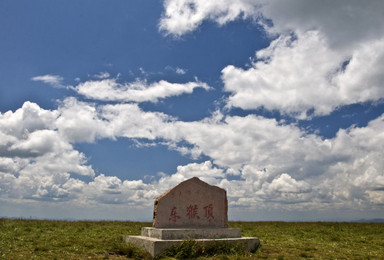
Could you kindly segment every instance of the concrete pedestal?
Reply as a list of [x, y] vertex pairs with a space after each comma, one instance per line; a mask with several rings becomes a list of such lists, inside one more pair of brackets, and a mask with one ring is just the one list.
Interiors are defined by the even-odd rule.
[[244, 245], [246, 250], [251, 251], [255, 250], [259, 246], [260, 242], [258, 238], [250, 237], [241, 237], [241, 233], [240, 229], [234, 228], [160, 228], [144, 227], [141, 232], [141, 236], [125, 236], [124, 239], [126, 242], [130, 242], [138, 246], [143, 248], [153, 256], [155, 256], [163, 252], [167, 248], [173, 245], [176, 245], [180, 243], [184, 240], [192, 239], [199, 243], [220, 242], [227, 243], [235, 245], [240, 243]]

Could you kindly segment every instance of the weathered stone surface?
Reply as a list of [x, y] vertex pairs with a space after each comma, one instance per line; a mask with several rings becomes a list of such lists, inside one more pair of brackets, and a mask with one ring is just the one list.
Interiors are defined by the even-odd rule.
[[234, 228], [227, 228], [227, 199], [225, 190], [208, 184], [195, 177], [181, 183], [155, 200], [154, 210], [153, 227], [146, 227], [142, 228], [141, 236], [125, 236], [123, 240], [134, 244], [143, 248], [153, 256], [157, 255], [164, 251], [167, 247], [181, 243], [185, 239], [192, 239], [200, 243], [226, 243], [234, 245], [242, 244], [245, 250], [252, 251], [256, 249], [260, 244], [259, 238], [250, 237], [241, 237], [240, 229]]
[[195, 177], [182, 182], [156, 199], [154, 205], [153, 227], [160, 228], [186, 228], [219, 227], [224, 228], [228, 226], [227, 222], [228, 220], [227, 216], [228, 206], [226, 194], [226, 190], [208, 184]]
[[[163, 240], [155, 238], [142, 236], [126, 236], [124, 238], [125, 242], [129, 242], [134, 244], [146, 250], [153, 257], [157, 255], [162, 253], [165, 249], [173, 245], [176, 245], [182, 242], [184, 240]], [[252, 251], [256, 250], [259, 246], [260, 242], [258, 238], [250, 237], [243, 237], [239, 238], [234, 238], [212, 239], [196, 239], [195, 241], [199, 243], [210, 243], [214, 242], [227, 243], [232, 245], [236, 245], [240, 244], [243, 245], [246, 251]]]
[[165, 240], [190, 239], [210, 239], [231, 238], [241, 238], [241, 230], [238, 228], [163, 228], [143, 227], [141, 232], [141, 236], [155, 238]]

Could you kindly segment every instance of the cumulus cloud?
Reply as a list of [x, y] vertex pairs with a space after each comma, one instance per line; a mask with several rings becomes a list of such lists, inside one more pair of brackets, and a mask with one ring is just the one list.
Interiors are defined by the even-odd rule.
[[[134, 104], [97, 105], [77, 101], [74, 98], [64, 101], [56, 111], [45, 110], [32, 103], [27, 102], [23, 107], [14, 112], [7, 112], [0, 117], [0, 133], [8, 138], [2, 139], [0, 162], [0, 197], [27, 200], [71, 201], [77, 205], [86, 205], [109, 204], [151, 207], [154, 198], [181, 181], [196, 175], [209, 183], [227, 188], [230, 205], [234, 207], [259, 208], [294, 209], [332, 207], [380, 207], [384, 200], [383, 153], [382, 149], [384, 142], [382, 131], [384, 124], [384, 115], [372, 121], [365, 127], [353, 127], [339, 131], [335, 137], [330, 139], [323, 139], [313, 134], [308, 134], [294, 125], [284, 125], [275, 120], [252, 115], [246, 117], [217, 115], [197, 122], [182, 122], [160, 113], [144, 112]], [[167, 140], [170, 145], [185, 142], [189, 144], [189, 149], [195, 149], [211, 159], [201, 163], [193, 163], [178, 167], [176, 172], [162, 175], [159, 179], [146, 183], [142, 181], [122, 180], [114, 176], [107, 176], [103, 174], [96, 176], [91, 166], [87, 165], [86, 156], [74, 149], [70, 142], [92, 141], [102, 138], [116, 138], [118, 137], [136, 138]], [[72, 108], [83, 112], [83, 117], [69, 116]], [[88, 175], [89, 181], [79, 180], [78, 175]], [[25, 113], [35, 118], [22, 118]], [[143, 121], [134, 121], [135, 116]], [[14, 131], [9, 131], [8, 127], [13, 127]], [[88, 139], [86, 133], [93, 138]]]
[[253, 63], [251, 68], [247, 69], [237, 68], [231, 65], [222, 70], [222, 78], [225, 85], [224, 89], [232, 94], [228, 100], [228, 105], [245, 109], [255, 109], [261, 107], [270, 110], [278, 110], [282, 113], [303, 119], [308, 117], [308, 112], [312, 111], [315, 116], [329, 114], [340, 106], [384, 98], [383, 77], [381, 71], [384, 65], [384, 54], [382, 46], [384, 42], [382, 39], [368, 43], [350, 54], [352, 58], [343, 56], [337, 51], [330, 49], [323, 36], [317, 31], [309, 31], [293, 40], [291, 36], [282, 36], [272, 42], [268, 48], [256, 52], [257, 61]]
[[[239, 107], [243, 109], [256, 109], [262, 107], [269, 110], [278, 110], [284, 114], [301, 119], [307, 119], [313, 116], [327, 115], [338, 107], [354, 103], [378, 100], [384, 97], [382, 70], [384, 62], [383, 49], [384, 18], [381, 11], [384, 7], [383, 1], [370, 1], [366, 3], [359, 1], [327, 1], [323, 2], [298, 0], [282, 3], [278, 1], [249, 1], [245, 0], [229, 1], [212, 1], [206, 2], [198, 0], [169, 0], [164, 3], [165, 11], [159, 28], [178, 36], [194, 30], [205, 20], [212, 20], [222, 25], [237, 19], [251, 18], [263, 26], [267, 33], [277, 38], [265, 49], [257, 51], [255, 59], [248, 70], [229, 65], [222, 70], [222, 79], [224, 83], [224, 90], [231, 93], [227, 107]], [[267, 18], [272, 22], [265, 22]]]
[[[382, 178], [382, 166], [379, 159], [383, 154], [380, 148], [383, 144], [380, 130], [384, 123], [382, 118], [374, 120], [366, 127], [341, 130], [333, 139], [323, 139], [315, 135], [306, 133], [294, 125], [282, 125], [275, 120], [256, 116], [238, 117], [212, 118], [196, 122], [169, 121], [164, 115], [147, 113], [150, 119], [142, 132], [138, 131], [136, 135], [129, 130], [130, 126], [123, 123], [116, 129], [113, 122], [108, 126], [117, 130], [116, 136], [136, 137], [140, 136], [148, 139], [161, 138], [175, 143], [185, 141], [192, 145], [189, 149], [196, 149], [201, 153], [213, 159], [200, 164], [194, 163], [184, 166], [179, 166], [176, 173], [162, 176], [159, 181], [147, 184], [146, 189], [152, 193], [138, 193], [139, 198], [148, 204], [155, 196], [182, 181], [193, 176], [198, 176], [210, 183], [227, 188], [231, 206], [255, 207], [255, 205], [268, 207], [274, 202], [276, 208], [282, 208], [285, 203], [291, 210], [294, 202], [296, 208], [329, 206], [331, 202], [339, 202], [344, 205], [360, 200], [369, 205], [375, 205], [381, 201], [378, 196], [383, 186], [375, 180]], [[103, 117], [110, 122], [126, 116], [121, 116], [125, 109], [131, 109], [125, 105], [112, 105], [98, 110]], [[113, 196], [118, 196], [116, 203], [121, 202], [121, 193], [122, 181], [112, 177], [107, 187], [102, 189], [111, 195], [106, 195], [112, 201]], [[239, 176], [231, 181], [226, 178], [231, 175]], [[112, 111], [107, 118], [103, 112], [108, 110]], [[368, 143], [368, 135], [373, 141]]]
[[238, 0], [232, 1], [230, 0], [220, 1], [188, 0], [167, 0], [163, 2], [165, 10], [159, 24], [159, 29], [163, 31], [167, 34], [172, 34], [176, 36], [180, 36], [196, 29], [203, 21], [208, 19], [216, 21], [220, 26], [228, 22], [233, 21], [240, 16], [243, 18], [247, 18], [255, 15], [259, 6], [258, 2], [246, 0]]
[[[298, 0], [286, 2], [262, 0], [237, 0], [229, 1], [215, 0], [207, 2], [202, 0], [166, 0], [164, 3], [164, 12], [159, 24], [160, 30], [164, 30], [168, 34], [179, 36], [197, 29], [205, 20], [211, 20], [221, 25], [231, 22], [237, 19], [246, 19], [250, 18], [257, 21], [269, 33], [274, 35], [279, 34], [285, 34], [293, 31], [297, 33], [302, 34], [309, 30], [316, 30], [322, 32], [333, 47], [338, 47], [339, 51], [346, 48], [355, 46], [362, 42], [376, 40], [378, 35], [383, 35], [384, 31], [384, 18], [381, 11], [384, 7], [383, 1], [372, 1], [364, 2], [356, 0], [344, 0], [335, 2], [330, 0], [319, 2], [315, 0], [306, 1]], [[272, 22], [264, 22], [269, 18]]]
[[[26, 102], [21, 109], [0, 114], [0, 198], [70, 202], [85, 206], [107, 204], [151, 207], [155, 197], [185, 179], [195, 176], [227, 190], [231, 207], [242, 207], [250, 209], [286, 209], [291, 210], [352, 208], [381, 210], [384, 202], [383, 146], [384, 114], [362, 127], [353, 126], [338, 131], [334, 138], [323, 138], [306, 132], [297, 125], [253, 115], [243, 117], [224, 115], [220, 111], [202, 121], [184, 122], [162, 113], [142, 111], [137, 102], [150, 102], [191, 92], [198, 87], [209, 89], [208, 84], [197, 81], [181, 84], [162, 81], [149, 84], [144, 81], [123, 84], [101, 72], [96, 80], [84, 82], [73, 88], [78, 93], [92, 100], [116, 101], [116, 104], [100, 104], [80, 101], [75, 98], [65, 98], [56, 110], [46, 110], [31, 102]], [[164, 2], [165, 10], [159, 26], [165, 33], [179, 36], [197, 29], [205, 20], [212, 20], [221, 25], [239, 19], [251, 19], [261, 24], [274, 39], [268, 47], [258, 52], [248, 68], [239, 68], [228, 64], [222, 71], [224, 90], [230, 93], [226, 106], [247, 109], [262, 107], [303, 119], [319, 115], [327, 115], [339, 106], [383, 98], [383, 31], [382, 0], [363, 3], [356, 1], [335, 2], [297, 1], [288, 2], [239, 0], [235, 1], [168, 0]], [[73, 144], [81, 142], [93, 142], [105, 138], [143, 139], [162, 144], [196, 159], [203, 155], [208, 158], [205, 162], [177, 166], [176, 172], [163, 174], [147, 183], [140, 180], [123, 180], [115, 176], [96, 175], [84, 154], [74, 149]], [[61, 84], [62, 78], [50, 75], [32, 78], [52, 85]]]
[[100, 107], [100, 115], [108, 124], [107, 129], [111, 131], [111, 137], [143, 138], [151, 140], [155, 140], [158, 138], [168, 138], [174, 133], [170, 128], [175, 119], [165, 114], [158, 112], [145, 112], [139, 108], [138, 104], [118, 104], [114, 105], [107, 105]]
[[[98, 105], [79, 101], [74, 98], [69, 98], [61, 102], [57, 110], [46, 110], [41, 108], [35, 103], [27, 102], [19, 109], [14, 112], [10, 111], [0, 115], [0, 198], [4, 198], [24, 201], [26, 200], [67, 202], [71, 201], [77, 205], [116, 204], [126, 203], [135, 206], [151, 205], [154, 196], [159, 195], [157, 189], [140, 181], [121, 180], [116, 177], [101, 174], [95, 177], [95, 173], [91, 165], [87, 165], [87, 159], [84, 154], [74, 149], [72, 143], [83, 142], [93, 142], [98, 139], [120, 137], [154, 139], [170, 135], [166, 129], [174, 119], [161, 113], [145, 112], [140, 109], [137, 104]], [[85, 176], [90, 181], [80, 180], [78, 176]]]
[[[329, 139], [323, 139], [315, 135], [306, 133], [294, 125], [282, 125], [275, 120], [256, 116], [238, 117], [231, 117], [227, 116], [222, 121], [206, 120], [195, 122], [175, 122], [176, 133], [175, 137], [186, 141], [199, 149], [201, 153], [211, 158], [215, 165], [207, 162], [203, 165], [216, 171], [211, 172], [207, 169], [199, 171], [208, 173], [216, 178], [210, 181], [226, 188], [232, 205], [236, 206], [253, 207], [263, 205], [267, 207], [271, 203], [275, 203], [276, 208], [282, 208], [286, 203], [291, 210], [294, 202], [296, 209], [310, 207], [315, 208], [331, 204], [337, 208], [338, 203], [352, 207], [357, 203], [364, 208], [370, 205], [378, 205], [383, 195], [378, 195], [383, 189], [382, 183], [377, 181], [383, 179], [382, 161], [377, 158], [384, 156], [380, 148], [384, 143], [380, 128], [384, 126], [383, 116], [369, 123], [367, 127], [352, 127], [347, 130], [340, 130], [336, 137]], [[188, 177], [191, 169], [198, 166], [193, 164], [185, 168], [178, 168], [178, 173], [171, 177], [181, 181], [183, 177]], [[232, 175], [240, 177], [229, 182], [226, 178]]]
[[274, 26], [264, 27], [271, 33], [279, 34], [291, 31], [301, 34], [309, 30], [316, 30], [323, 33], [332, 48], [337, 48], [340, 52], [347, 51], [367, 42], [381, 38], [384, 32], [384, 18], [381, 11], [384, 7], [384, 3], [380, 0], [376, 1], [368, 1], [364, 2], [356, 0], [348, 1], [350, 0], [334, 1], [330, 0], [319, 2], [315, 0], [308, 1], [297, 0], [289, 2], [269, 1], [262, 1], [262, 6], [261, 11], [264, 16], [272, 20]]
[[205, 83], [197, 81], [185, 83], [171, 83], [163, 80], [149, 84], [145, 81], [137, 81], [126, 84], [121, 84], [116, 81], [116, 79], [104, 79], [97, 81], [88, 81], [80, 84], [74, 88], [78, 93], [90, 99], [109, 101], [128, 102], [157, 102], [158, 100], [173, 96], [178, 96], [187, 93], [192, 93], [195, 88], [202, 88], [206, 90], [211, 88]]
[[61, 135], [65, 138], [70, 142], [74, 143], [79, 142], [94, 142], [96, 138], [101, 137], [108, 137], [112, 135], [107, 132], [108, 129], [105, 126], [106, 122], [101, 119], [98, 115], [98, 111], [94, 104], [91, 103], [81, 102], [74, 98], [68, 98], [63, 101], [61, 105], [58, 109], [58, 113], [60, 114], [55, 123]]
[[244, 109], [255, 109], [259, 107], [263, 107], [269, 110], [279, 110], [284, 113], [301, 117], [306, 117], [306, 112], [314, 107], [316, 114], [328, 114], [341, 102], [340, 91], [337, 87], [330, 86], [329, 78], [342, 64], [343, 58], [335, 52], [329, 51], [327, 44], [319, 33], [315, 31], [310, 31], [294, 40], [289, 36], [283, 36], [273, 41], [268, 48], [258, 51], [256, 54], [257, 61], [253, 63], [251, 68], [245, 70], [231, 65], [223, 69], [222, 74], [222, 78], [225, 85], [225, 90], [232, 93], [228, 101], [228, 106], [240, 107]]
[[55, 123], [57, 130], [64, 139], [71, 143], [84, 142], [89, 142], [91, 143], [103, 138], [117, 139], [117, 137], [136, 138], [144, 138], [150, 140], [154, 140], [158, 138], [168, 138], [173, 134], [169, 129], [172, 122], [176, 120], [172, 117], [159, 112], [144, 112], [136, 103], [119, 104], [97, 105], [93, 103], [82, 102], [72, 97], [64, 100], [58, 109], [59, 115]]
[[14, 112], [10, 111], [0, 115], [0, 136], [3, 137], [0, 146], [0, 178], [4, 181], [0, 188], [0, 192], [10, 197], [17, 198], [48, 199], [52, 200], [68, 198], [71, 193], [62, 187], [70, 180], [70, 174], [93, 177], [95, 174], [91, 166], [87, 165], [87, 161], [85, 155], [77, 151], [73, 147], [57, 130], [55, 125], [59, 115], [58, 111], [45, 110], [41, 108], [36, 104], [27, 101], [22, 107]]
[[218, 185], [223, 178], [225, 178], [225, 174], [224, 170], [214, 166], [211, 161], [206, 161], [202, 163], [193, 163], [183, 166], [177, 166], [177, 172], [171, 175], [165, 175], [160, 178], [157, 184], [164, 191], [175, 186], [181, 182], [185, 180], [193, 177], [197, 177], [204, 181], [213, 185]]
[[102, 174], [97, 176], [94, 180], [86, 185], [83, 190], [87, 197], [87, 200], [91, 203], [120, 204], [125, 203], [134, 206], [149, 206], [152, 202], [151, 200], [154, 193], [153, 188], [149, 189], [150, 185], [144, 184], [141, 180], [137, 181], [123, 181], [118, 178], [114, 176], [106, 176]]

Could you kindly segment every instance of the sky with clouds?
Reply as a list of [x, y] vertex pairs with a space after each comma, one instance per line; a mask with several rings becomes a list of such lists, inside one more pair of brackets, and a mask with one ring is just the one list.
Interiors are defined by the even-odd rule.
[[348, 0], [334, 1], [199, 0], [129, 1], [82, 0], [54, 1], [2, 0], [0, 7], [0, 216], [25, 218], [151, 220], [154, 199], [183, 180], [196, 176], [209, 183], [227, 189], [230, 220], [349, 220], [382, 218], [384, 214], [384, 38], [384, 2]]

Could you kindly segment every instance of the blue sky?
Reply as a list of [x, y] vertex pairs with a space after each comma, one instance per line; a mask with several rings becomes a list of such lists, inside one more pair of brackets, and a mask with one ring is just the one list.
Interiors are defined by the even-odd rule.
[[384, 213], [384, 165], [383, 161], [384, 93], [384, 18], [382, 1], [326, 1], [320, 4], [315, 1], [218, 1], [188, 0], [146, 1], [5, 1], [0, 2], [0, 202], [0, 216], [15, 217], [151, 220], [153, 200], [163, 192], [185, 179], [195, 176], [227, 190], [229, 202], [229, 218], [233, 220], [347, 220], [382, 217]]

